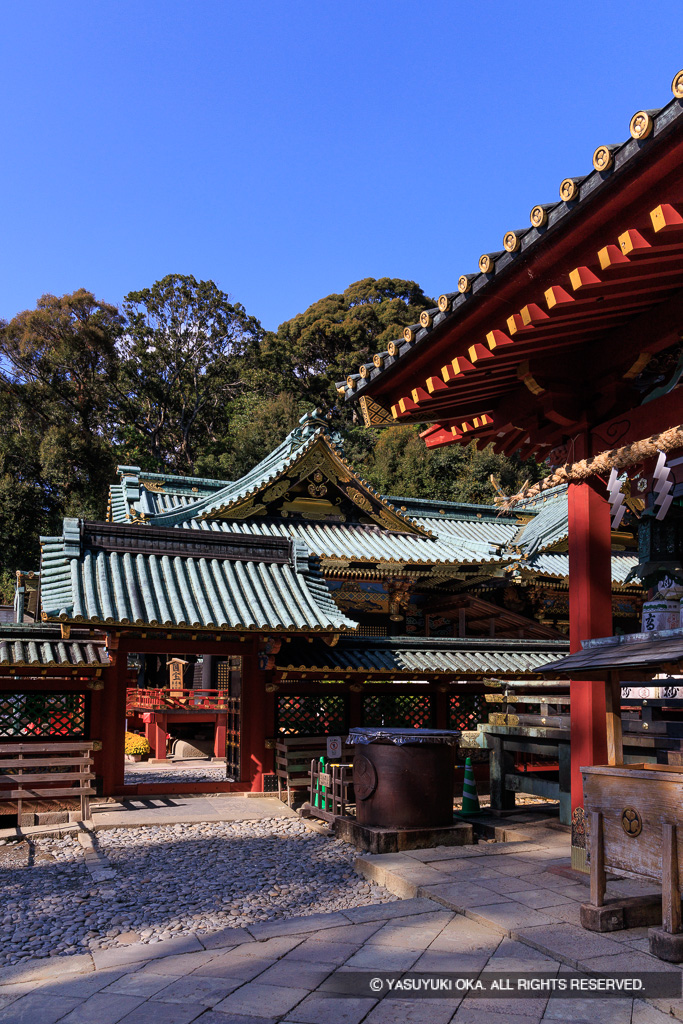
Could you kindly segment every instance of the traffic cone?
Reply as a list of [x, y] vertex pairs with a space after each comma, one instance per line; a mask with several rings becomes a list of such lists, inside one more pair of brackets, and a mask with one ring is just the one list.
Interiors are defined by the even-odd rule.
[[465, 764], [461, 813], [466, 814], [475, 814], [480, 812], [480, 807], [471, 759], [467, 756]]

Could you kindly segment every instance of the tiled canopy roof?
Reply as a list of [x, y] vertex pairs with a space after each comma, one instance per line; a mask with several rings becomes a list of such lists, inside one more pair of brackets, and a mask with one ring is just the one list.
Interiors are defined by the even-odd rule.
[[536, 674], [541, 666], [568, 653], [569, 646], [567, 641], [434, 639], [376, 638], [343, 638], [334, 648], [317, 642], [303, 645], [296, 642], [284, 645], [276, 659], [278, 671], [326, 672], [363, 671], [385, 675], [430, 675], [442, 673], [461, 678], [486, 675], [493, 677], [519, 677]]
[[85, 637], [79, 638], [63, 639], [59, 629], [43, 626], [23, 626], [12, 623], [0, 627], [0, 670], [10, 667], [31, 666], [68, 668], [75, 667], [96, 667], [108, 665], [108, 657], [102, 642]]
[[318, 631], [354, 629], [356, 624], [341, 613], [332, 599], [315, 558], [299, 544], [292, 541], [205, 534], [189, 537], [170, 530], [94, 523], [66, 519], [63, 536], [42, 538], [42, 616], [49, 620], [202, 628]]

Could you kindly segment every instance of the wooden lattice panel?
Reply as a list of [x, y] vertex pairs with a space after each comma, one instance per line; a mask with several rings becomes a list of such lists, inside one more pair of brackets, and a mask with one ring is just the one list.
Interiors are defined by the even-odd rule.
[[276, 730], [278, 735], [297, 735], [304, 736], [339, 735], [347, 730], [347, 703], [344, 696], [336, 695], [309, 695], [305, 696], [289, 695], [280, 695], [277, 704], [277, 726]]
[[58, 694], [44, 693], [11, 692], [0, 694], [0, 738], [8, 738], [34, 736], [39, 737], [86, 738], [86, 695], [69, 693]]
[[391, 728], [433, 728], [433, 705], [432, 698], [429, 694], [419, 695], [380, 694], [365, 696], [363, 704], [363, 726], [385, 726]]
[[475, 730], [480, 721], [484, 720], [486, 716], [486, 708], [484, 695], [478, 694], [451, 695], [449, 703], [449, 728], [454, 730], [467, 731]]

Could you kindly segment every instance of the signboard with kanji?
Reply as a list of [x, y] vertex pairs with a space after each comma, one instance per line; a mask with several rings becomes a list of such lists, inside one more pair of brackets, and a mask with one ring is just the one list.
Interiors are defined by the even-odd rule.
[[184, 681], [184, 668], [187, 662], [181, 659], [173, 658], [169, 663], [170, 686], [171, 690], [176, 690], [183, 689]]

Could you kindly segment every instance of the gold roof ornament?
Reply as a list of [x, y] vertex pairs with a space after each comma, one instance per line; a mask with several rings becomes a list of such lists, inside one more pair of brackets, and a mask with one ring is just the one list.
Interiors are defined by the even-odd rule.
[[406, 342], [411, 343], [415, 341], [416, 337], [416, 332], [413, 327], [405, 327], [403, 331], [403, 337]]
[[673, 95], [677, 99], [683, 99], [683, 69], [674, 76], [671, 87]]
[[535, 205], [530, 213], [530, 221], [533, 227], [539, 228], [545, 225], [548, 219], [548, 210], [542, 205]]
[[441, 294], [438, 299], [438, 307], [441, 312], [449, 312], [451, 308], [451, 299], [445, 294]]
[[387, 348], [388, 354], [393, 357], [398, 353], [398, 347], [395, 341], [389, 341]]
[[460, 293], [464, 294], [470, 291], [472, 286], [472, 279], [470, 275], [461, 275], [458, 280], [457, 286]]
[[599, 172], [604, 172], [612, 168], [614, 161], [614, 152], [617, 147], [608, 145], [602, 145], [597, 147], [593, 155], [592, 161], [594, 169]]
[[515, 231], [508, 231], [503, 238], [503, 245], [505, 250], [510, 253], [518, 250], [521, 245], [521, 236]]
[[566, 178], [560, 183], [559, 193], [562, 200], [568, 202], [578, 199], [581, 180], [580, 178]]
[[636, 140], [642, 140], [650, 136], [653, 130], [654, 124], [653, 116], [651, 111], [641, 110], [634, 114], [630, 121], [629, 130], [632, 138]]
[[423, 328], [427, 329], [431, 327], [433, 322], [431, 314], [425, 310], [421, 312], [419, 320], [420, 320], [420, 324]]
[[490, 254], [482, 254], [479, 259], [478, 264], [481, 272], [487, 274], [492, 272], [494, 268], [494, 260]]

